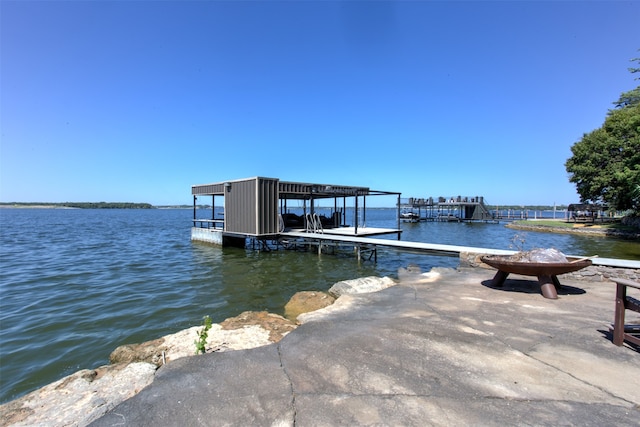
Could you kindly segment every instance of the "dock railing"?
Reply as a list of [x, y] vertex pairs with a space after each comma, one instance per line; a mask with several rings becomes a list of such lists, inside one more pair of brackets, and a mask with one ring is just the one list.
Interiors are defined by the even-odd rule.
[[224, 230], [224, 219], [193, 219], [193, 227], [199, 228], [212, 229], [217, 229]]

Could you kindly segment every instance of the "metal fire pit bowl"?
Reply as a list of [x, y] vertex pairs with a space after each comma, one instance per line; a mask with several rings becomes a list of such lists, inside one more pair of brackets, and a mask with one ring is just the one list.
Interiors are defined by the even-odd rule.
[[557, 289], [561, 286], [557, 276], [558, 275], [580, 270], [593, 264], [590, 259], [568, 258], [568, 262], [562, 263], [547, 263], [520, 261], [516, 261], [510, 260], [511, 256], [482, 256], [481, 261], [499, 270], [492, 280], [492, 286], [497, 287], [501, 287], [510, 273], [532, 276], [537, 276], [541, 289], [542, 295], [546, 298], [553, 299], [557, 299]]

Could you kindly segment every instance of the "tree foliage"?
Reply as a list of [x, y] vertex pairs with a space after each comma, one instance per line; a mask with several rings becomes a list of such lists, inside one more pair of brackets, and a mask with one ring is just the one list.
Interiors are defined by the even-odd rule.
[[[582, 202], [606, 203], [612, 209], [640, 211], [640, 86], [632, 90], [621, 94], [620, 99], [614, 103], [615, 108], [609, 111], [602, 127], [583, 135], [582, 139], [570, 147], [573, 154], [565, 163], [570, 182], [575, 183]], [[631, 72], [640, 72], [640, 69], [632, 68]], [[640, 58], [634, 60], [640, 62]]]

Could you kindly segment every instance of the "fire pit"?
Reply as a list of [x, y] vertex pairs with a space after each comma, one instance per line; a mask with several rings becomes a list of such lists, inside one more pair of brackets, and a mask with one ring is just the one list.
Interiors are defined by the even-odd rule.
[[592, 261], [590, 259], [578, 258], [566, 258], [567, 262], [534, 262], [525, 260], [521, 261], [513, 258], [513, 256], [482, 256], [481, 261], [499, 270], [493, 277], [492, 286], [501, 287], [510, 273], [532, 276], [537, 276], [541, 289], [542, 295], [546, 298], [553, 299], [557, 299], [557, 289], [561, 286], [557, 276], [558, 275], [580, 270], [591, 265]]

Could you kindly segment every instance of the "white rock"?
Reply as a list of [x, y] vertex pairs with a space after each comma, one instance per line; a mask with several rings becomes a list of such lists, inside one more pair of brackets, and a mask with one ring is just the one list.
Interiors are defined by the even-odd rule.
[[327, 319], [336, 314], [351, 309], [354, 305], [356, 296], [345, 294], [340, 297], [331, 305], [315, 311], [300, 314], [297, 318], [298, 323], [302, 324], [313, 321]]
[[437, 280], [441, 277], [441, 269], [435, 267], [431, 269], [432, 270], [423, 274], [418, 266], [410, 266], [407, 268], [400, 268], [398, 271], [398, 276], [400, 283], [405, 284], [410, 284], [429, 283], [433, 282]]
[[342, 281], [336, 283], [329, 289], [329, 293], [337, 298], [346, 294], [354, 294], [376, 292], [395, 285], [396, 283], [394, 280], [388, 277], [381, 277], [369, 276], [371, 277], [360, 278]]
[[[240, 350], [253, 348], [270, 344], [269, 335], [269, 331], [257, 325], [250, 325], [237, 329], [229, 330], [225, 330], [218, 324], [213, 324], [208, 333], [207, 343], [206, 347], [208, 351]], [[198, 338], [198, 333], [204, 327], [200, 326], [195, 326], [164, 337], [164, 344], [167, 348], [166, 355], [167, 361], [171, 361], [183, 357], [195, 355], [195, 342]]]

